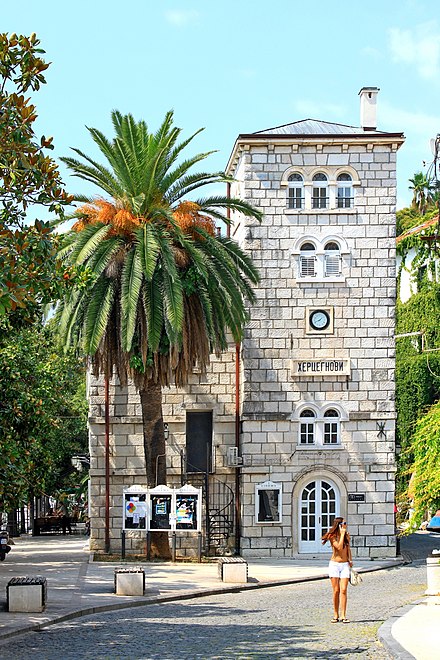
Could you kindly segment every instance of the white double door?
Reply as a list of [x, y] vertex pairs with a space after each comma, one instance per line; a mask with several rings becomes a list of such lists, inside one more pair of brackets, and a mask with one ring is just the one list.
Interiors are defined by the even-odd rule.
[[321, 537], [330, 528], [335, 517], [339, 516], [339, 509], [340, 499], [338, 490], [335, 484], [327, 479], [317, 479], [308, 483], [303, 489], [300, 496], [299, 509], [299, 553], [312, 553], [329, 552], [328, 544], [322, 545]]

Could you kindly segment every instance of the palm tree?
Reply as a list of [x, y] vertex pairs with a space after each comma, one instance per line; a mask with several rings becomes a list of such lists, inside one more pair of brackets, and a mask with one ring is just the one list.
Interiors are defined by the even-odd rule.
[[431, 179], [421, 172], [419, 172], [414, 174], [413, 178], [409, 179], [410, 184], [409, 189], [414, 191], [413, 192], [412, 206], [418, 210], [421, 215], [424, 215], [428, 206], [432, 201], [433, 184]]
[[[156, 458], [166, 453], [162, 413], [162, 387], [172, 384], [183, 387], [196, 366], [205, 371], [211, 354], [226, 350], [228, 331], [238, 343], [247, 318], [245, 300], [254, 301], [252, 285], [258, 282], [258, 274], [250, 259], [233, 240], [217, 233], [215, 220], [230, 221], [223, 215], [226, 208], [260, 221], [261, 213], [242, 200], [216, 196], [185, 202], [184, 197], [207, 184], [231, 181], [222, 173], [190, 173], [193, 166], [213, 152], [180, 159], [183, 150], [200, 131], [178, 144], [181, 129], [173, 126], [173, 112], [168, 112], [159, 130], [152, 134], [145, 123], [114, 111], [112, 115], [115, 137], [111, 142], [98, 129], [87, 129], [108, 163], [104, 166], [77, 149], [73, 149], [81, 159], [63, 158], [73, 175], [94, 184], [104, 192], [105, 197], [75, 197], [82, 204], [75, 212], [76, 223], [66, 238], [60, 257], [69, 264], [87, 267], [92, 276], [92, 285], [71, 290], [61, 305], [58, 314], [61, 335], [66, 345], [79, 344], [90, 359], [94, 375], [103, 374], [108, 380], [115, 371], [122, 386], [130, 379], [139, 391], [142, 410], [146, 475], [149, 486], [166, 482], [166, 466], [162, 460], [156, 476]], [[155, 534], [153, 552], [160, 556], [169, 556], [167, 534]]]

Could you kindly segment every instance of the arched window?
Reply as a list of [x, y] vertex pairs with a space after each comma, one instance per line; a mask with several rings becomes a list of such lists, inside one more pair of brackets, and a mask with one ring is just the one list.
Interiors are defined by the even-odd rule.
[[292, 173], [288, 178], [288, 209], [302, 209], [304, 205], [304, 183], [302, 175], [296, 173]]
[[332, 403], [325, 410], [316, 410], [306, 404], [306, 407], [300, 411], [298, 419], [299, 423], [298, 434], [298, 443], [300, 446], [317, 447], [331, 447], [341, 445], [341, 412], [335, 407], [331, 407]]
[[315, 433], [314, 431], [316, 416], [313, 410], [309, 409], [306, 409], [301, 412], [300, 417], [300, 439], [299, 437], [300, 444], [310, 445], [315, 443]]
[[339, 435], [339, 416], [338, 412], [334, 409], [327, 409], [324, 414], [323, 442], [324, 445], [329, 444], [339, 444], [340, 440]]
[[352, 177], [348, 173], [343, 173], [337, 176], [337, 208], [351, 208], [353, 205], [354, 197], [352, 181]]
[[336, 277], [341, 275], [342, 269], [341, 256], [340, 247], [336, 241], [328, 241], [324, 246], [324, 277]]
[[312, 199], [312, 208], [319, 209], [324, 209], [328, 207], [328, 179], [326, 175], [322, 173], [318, 173], [313, 176]]
[[316, 249], [314, 244], [309, 241], [302, 243], [300, 250], [300, 277], [304, 278], [307, 277], [315, 277], [317, 270], [316, 266], [317, 260], [315, 253]]

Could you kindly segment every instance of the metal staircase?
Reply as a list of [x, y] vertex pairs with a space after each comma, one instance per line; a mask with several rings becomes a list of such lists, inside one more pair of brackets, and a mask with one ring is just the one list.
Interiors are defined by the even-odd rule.
[[234, 550], [231, 540], [235, 527], [235, 515], [234, 492], [228, 485], [207, 472], [198, 470], [188, 463], [182, 452], [181, 458], [181, 485], [187, 483], [202, 489], [205, 525], [205, 554], [210, 555], [216, 555], [233, 554]]

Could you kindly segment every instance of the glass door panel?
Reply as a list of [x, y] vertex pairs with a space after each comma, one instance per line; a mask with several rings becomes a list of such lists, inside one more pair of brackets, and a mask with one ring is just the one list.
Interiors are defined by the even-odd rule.
[[334, 518], [338, 515], [339, 507], [339, 494], [335, 485], [326, 480], [317, 480], [311, 482], [305, 486], [301, 494], [299, 506], [300, 507], [299, 526], [299, 551], [302, 553], [328, 553], [328, 547], [322, 545], [321, 538], [324, 533], [330, 528]]

